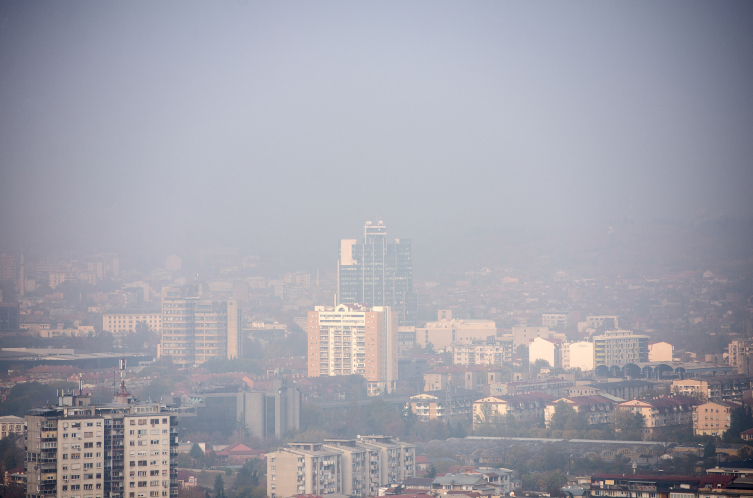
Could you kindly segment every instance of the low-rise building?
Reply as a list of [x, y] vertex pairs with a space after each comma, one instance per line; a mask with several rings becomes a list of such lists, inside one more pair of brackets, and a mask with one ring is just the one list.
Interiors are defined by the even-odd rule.
[[447, 319], [432, 322], [428, 322], [425, 327], [420, 327], [416, 328], [416, 342], [424, 347], [430, 344], [437, 350], [444, 349], [453, 343], [470, 343], [474, 341], [483, 340], [496, 337], [497, 331], [496, 323], [492, 320]]
[[477, 365], [469, 365], [465, 366], [457, 365], [452, 366], [439, 366], [425, 372], [424, 375], [424, 391], [437, 391], [451, 389], [463, 388], [469, 390], [482, 390], [482, 386], [492, 383], [501, 382], [504, 378], [501, 370], [495, 366]]
[[474, 429], [481, 424], [489, 423], [493, 424], [504, 422], [508, 416], [519, 422], [531, 421], [536, 422], [544, 419], [546, 406], [554, 397], [541, 393], [535, 393], [513, 396], [491, 396], [479, 399], [473, 403], [473, 419]]
[[501, 383], [503, 382], [490, 383], [482, 389], [485, 394], [492, 396], [517, 395], [531, 393], [544, 393], [552, 396], [556, 398], [568, 395], [568, 390], [573, 387], [574, 381], [553, 377], [548, 378]]
[[559, 403], [564, 403], [572, 407], [578, 413], [583, 413], [588, 425], [600, 425], [612, 423], [613, 419], [614, 407], [617, 403], [613, 400], [602, 396], [593, 395], [591, 396], [584, 396], [561, 398], [548, 403], [545, 408], [545, 420], [548, 426], [553, 417]]
[[142, 310], [120, 310], [118, 311], [110, 311], [103, 314], [103, 331], [118, 335], [134, 332], [138, 326], [147, 327], [153, 332], [162, 333], [162, 312], [159, 310], [152, 311]]
[[671, 385], [671, 391], [674, 393], [695, 397], [702, 401], [725, 401], [742, 398], [744, 392], [750, 390], [753, 376], [745, 375], [721, 375], [717, 376], [707, 376], [697, 377], [690, 379], [674, 380]]
[[474, 391], [462, 390], [455, 391], [439, 391], [424, 393], [411, 397], [409, 401], [411, 410], [416, 414], [421, 421], [438, 420], [444, 420], [456, 418], [466, 418], [470, 416], [472, 411], [473, 402], [480, 397], [480, 393]]
[[629, 380], [627, 381], [609, 382], [592, 384], [592, 387], [599, 389], [600, 394], [606, 394], [627, 400], [635, 399], [641, 396], [646, 391], [653, 389], [655, 385], [650, 382], [641, 380]]
[[12, 434], [23, 434], [25, 429], [25, 422], [24, 418], [15, 416], [2, 416], [0, 419], [0, 437], [4, 438]]
[[693, 407], [693, 431], [694, 435], [708, 435], [720, 437], [729, 429], [731, 422], [731, 414], [734, 409], [742, 405], [740, 402], [719, 401], [717, 402], [707, 402]]
[[644, 418], [644, 426], [640, 431], [642, 437], [646, 439], [661, 433], [668, 429], [681, 429], [691, 433], [693, 426], [693, 408], [701, 403], [697, 399], [685, 396], [676, 395], [670, 396], [628, 401], [618, 404], [615, 408], [615, 413], [623, 411], [642, 414]]

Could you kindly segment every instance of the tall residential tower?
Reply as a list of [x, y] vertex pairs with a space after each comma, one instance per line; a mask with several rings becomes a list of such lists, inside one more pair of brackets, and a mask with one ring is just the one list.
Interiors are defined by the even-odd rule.
[[213, 357], [232, 359], [241, 357], [241, 325], [240, 307], [237, 300], [218, 301], [202, 300], [192, 285], [182, 287], [167, 287], [162, 289], [162, 339], [159, 350], [159, 357], [170, 356], [174, 363], [187, 367], [199, 365]]
[[377, 307], [369, 308], [356, 304], [340, 304], [335, 307], [318, 306], [308, 313], [308, 377], [360, 374], [366, 378], [368, 395], [374, 395], [392, 392], [395, 388], [398, 377], [397, 366], [397, 316], [387, 307]]
[[338, 303], [362, 303], [368, 306], [389, 306], [398, 317], [398, 326], [415, 326], [417, 303], [413, 290], [411, 241], [396, 239], [389, 243], [386, 234], [386, 227], [381, 220], [374, 224], [367, 222], [364, 228], [364, 240], [360, 243], [354, 239], [341, 239], [338, 266]]

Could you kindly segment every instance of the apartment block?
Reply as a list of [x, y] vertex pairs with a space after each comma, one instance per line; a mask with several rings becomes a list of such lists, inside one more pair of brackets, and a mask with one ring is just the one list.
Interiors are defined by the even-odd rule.
[[238, 300], [216, 301], [202, 300], [195, 285], [182, 287], [167, 287], [162, 289], [162, 338], [158, 352], [159, 357], [171, 357], [173, 362], [183, 367], [197, 366], [212, 358], [220, 358], [233, 359], [241, 356], [242, 324]]
[[388, 307], [376, 307], [370, 308], [357, 304], [341, 304], [335, 307], [318, 306], [308, 313], [308, 377], [360, 374], [366, 378], [368, 395], [394, 392], [398, 378], [397, 315]]
[[379, 495], [380, 477], [380, 449], [365, 446], [355, 439], [324, 439], [324, 448], [340, 452], [342, 463], [342, 475], [343, 493], [347, 496], [375, 496]]
[[745, 375], [721, 375], [719, 376], [697, 377], [692, 379], [674, 380], [671, 385], [671, 391], [676, 394], [684, 395], [694, 397], [702, 401], [728, 401], [742, 398], [745, 391], [750, 390], [753, 383], [753, 376]]
[[708, 402], [693, 407], [693, 431], [694, 435], [708, 435], [720, 437], [728, 430], [731, 424], [731, 416], [732, 410], [741, 406], [741, 402], [719, 401], [717, 402]]
[[416, 414], [418, 419], [422, 421], [438, 420], [442, 421], [462, 419], [467, 418], [471, 415], [473, 403], [480, 395], [479, 393], [462, 389], [449, 392], [435, 391], [421, 394], [410, 397], [409, 402], [410, 409]]
[[568, 320], [568, 315], [565, 313], [543, 313], [542, 316], [542, 326], [552, 328], [563, 328], [567, 326]]
[[750, 353], [753, 353], [753, 341], [749, 340], [732, 340], [728, 346], [728, 359], [729, 365], [739, 371], [743, 365], [745, 356]]
[[150, 312], [142, 310], [122, 310], [118, 311], [110, 311], [103, 314], [103, 331], [118, 335], [126, 334], [130, 332], [134, 332], [139, 325], [146, 326], [153, 332], [162, 333], [162, 311], [156, 311]]
[[463, 388], [467, 390], [481, 390], [483, 385], [493, 383], [501, 382], [502, 378], [502, 371], [498, 368], [494, 366], [478, 365], [469, 365], [465, 366], [457, 365], [451, 366], [438, 366], [424, 372], [424, 391], [439, 391], [443, 390]]
[[595, 329], [601, 327], [606, 327], [607, 330], [619, 330], [618, 317], [615, 315], [599, 315], [597, 316], [587, 316], [586, 319], [587, 327]]
[[617, 404], [615, 400], [597, 395], [592, 395], [588, 396], [582, 396], [561, 398], [548, 403], [545, 409], [545, 420], [548, 425], [553, 417], [559, 403], [564, 403], [572, 407], [576, 412], [584, 414], [588, 425], [600, 425], [613, 423], [614, 406]]
[[391, 483], [399, 482], [411, 477], [415, 477], [415, 466], [416, 446], [408, 443], [402, 442], [388, 436], [371, 435], [359, 437], [359, 441], [366, 447], [377, 450], [379, 456], [380, 484], [385, 485]]
[[508, 416], [519, 422], [529, 421], [535, 423], [544, 418], [546, 406], [554, 397], [544, 393], [530, 393], [512, 396], [490, 396], [475, 401], [472, 408], [474, 428], [483, 423], [493, 423], [504, 422]]
[[676, 395], [677, 396], [661, 397], [638, 400], [633, 400], [618, 404], [615, 408], [615, 412], [626, 411], [632, 413], [641, 413], [644, 417], [644, 426], [640, 431], [643, 438], [648, 438], [660, 433], [668, 428], [678, 428], [685, 429], [689, 432], [692, 431], [694, 407], [701, 404], [697, 399], [684, 396]]
[[475, 341], [495, 340], [497, 331], [496, 324], [493, 320], [446, 319], [433, 322], [426, 323], [425, 327], [420, 327], [416, 328], [416, 342], [423, 347], [425, 347], [431, 344], [435, 350], [445, 349], [454, 343], [460, 343], [469, 344]]
[[453, 359], [453, 364], [460, 365], [497, 365], [512, 364], [512, 359], [513, 349], [511, 340], [492, 340], [494, 341], [475, 342], [468, 344], [453, 343], [447, 348], [452, 351]]
[[58, 405], [29, 410], [26, 415], [27, 433], [27, 498], [40, 498], [53, 495], [62, 498], [137, 498], [177, 496], [177, 472], [175, 460], [177, 456], [177, 418], [163, 406], [156, 403], [135, 403], [131, 397], [126, 404], [120, 400], [116, 403], [104, 405], [91, 405], [91, 397], [80, 393], [64, 393], [58, 397]]
[[290, 443], [288, 446], [267, 454], [267, 495], [271, 498], [284, 498], [300, 494], [323, 496], [334, 494], [344, 495], [342, 479], [342, 452], [332, 449], [326, 448], [320, 443]]
[[594, 349], [595, 366], [623, 366], [629, 363], [648, 362], [648, 347], [649, 337], [644, 335], [638, 335], [628, 330], [616, 330], [609, 331], [602, 335], [593, 337]]
[[377, 496], [379, 488], [415, 476], [415, 446], [390, 437], [373, 435], [351, 440], [328, 439], [321, 443], [289, 443], [288, 446], [267, 454], [267, 495], [271, 498], [280, 498], [303, 494], [323, 496], [331, 495], [360, 497]]

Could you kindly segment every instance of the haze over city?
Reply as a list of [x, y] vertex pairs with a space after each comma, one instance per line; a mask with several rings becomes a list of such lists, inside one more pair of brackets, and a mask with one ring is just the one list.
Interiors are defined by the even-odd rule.
[[0, 99], [2, 247], [11, 249], [68, 251], [89, 248], [158, 256], [198, 247], [220, 245], [274, 253], [310, 268], [323, 265], [336, 240], [379, 213], [396, 236], [412, 238], [418, 250], [436, 251], [436, 244], [451, 244], [471, 229], [496, 230], [596, 224], [604, 228], [616, 220], [696, 220], [717, 217], [747, 218], [753, 214], [752, 187], [753, 125], [751, 6], [747, 2], [529, 3], [267, 3], [53, 4], [6, 2], [2, 5]]
[[753, 495], [753, 168], [753, 3], [744, 1], [268, 2], [239, 0], [223, 2], [0, 2], [0, 498], [367, 498], [396, 494], [409, 498], [550, 498], [742, 498]]

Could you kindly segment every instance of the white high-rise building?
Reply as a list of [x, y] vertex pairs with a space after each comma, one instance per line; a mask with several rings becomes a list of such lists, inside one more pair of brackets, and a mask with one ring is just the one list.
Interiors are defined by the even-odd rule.
[[385, 392], [390, 393], [395, 389], [398, 377], [397, 368], [398, 348], [397, 331], [397, 314], [393, 313], [390, 308], [377, 306], [370, 308], [357, 304], [341, 304], [335, 307], [318, 306], [308, 313], [308, 377], [362, 374], [367, 380], [368, 395], [377, 395]]
[[615, 330], [609, 331], [602, 335], [593, 337], [595, 365], [597, 367], [603, 365], [608, 367], [615, 366], [623, 366], [629, 363], [648, 362], [648, 348], [649, 336], [635, 334], [629, 330]]

